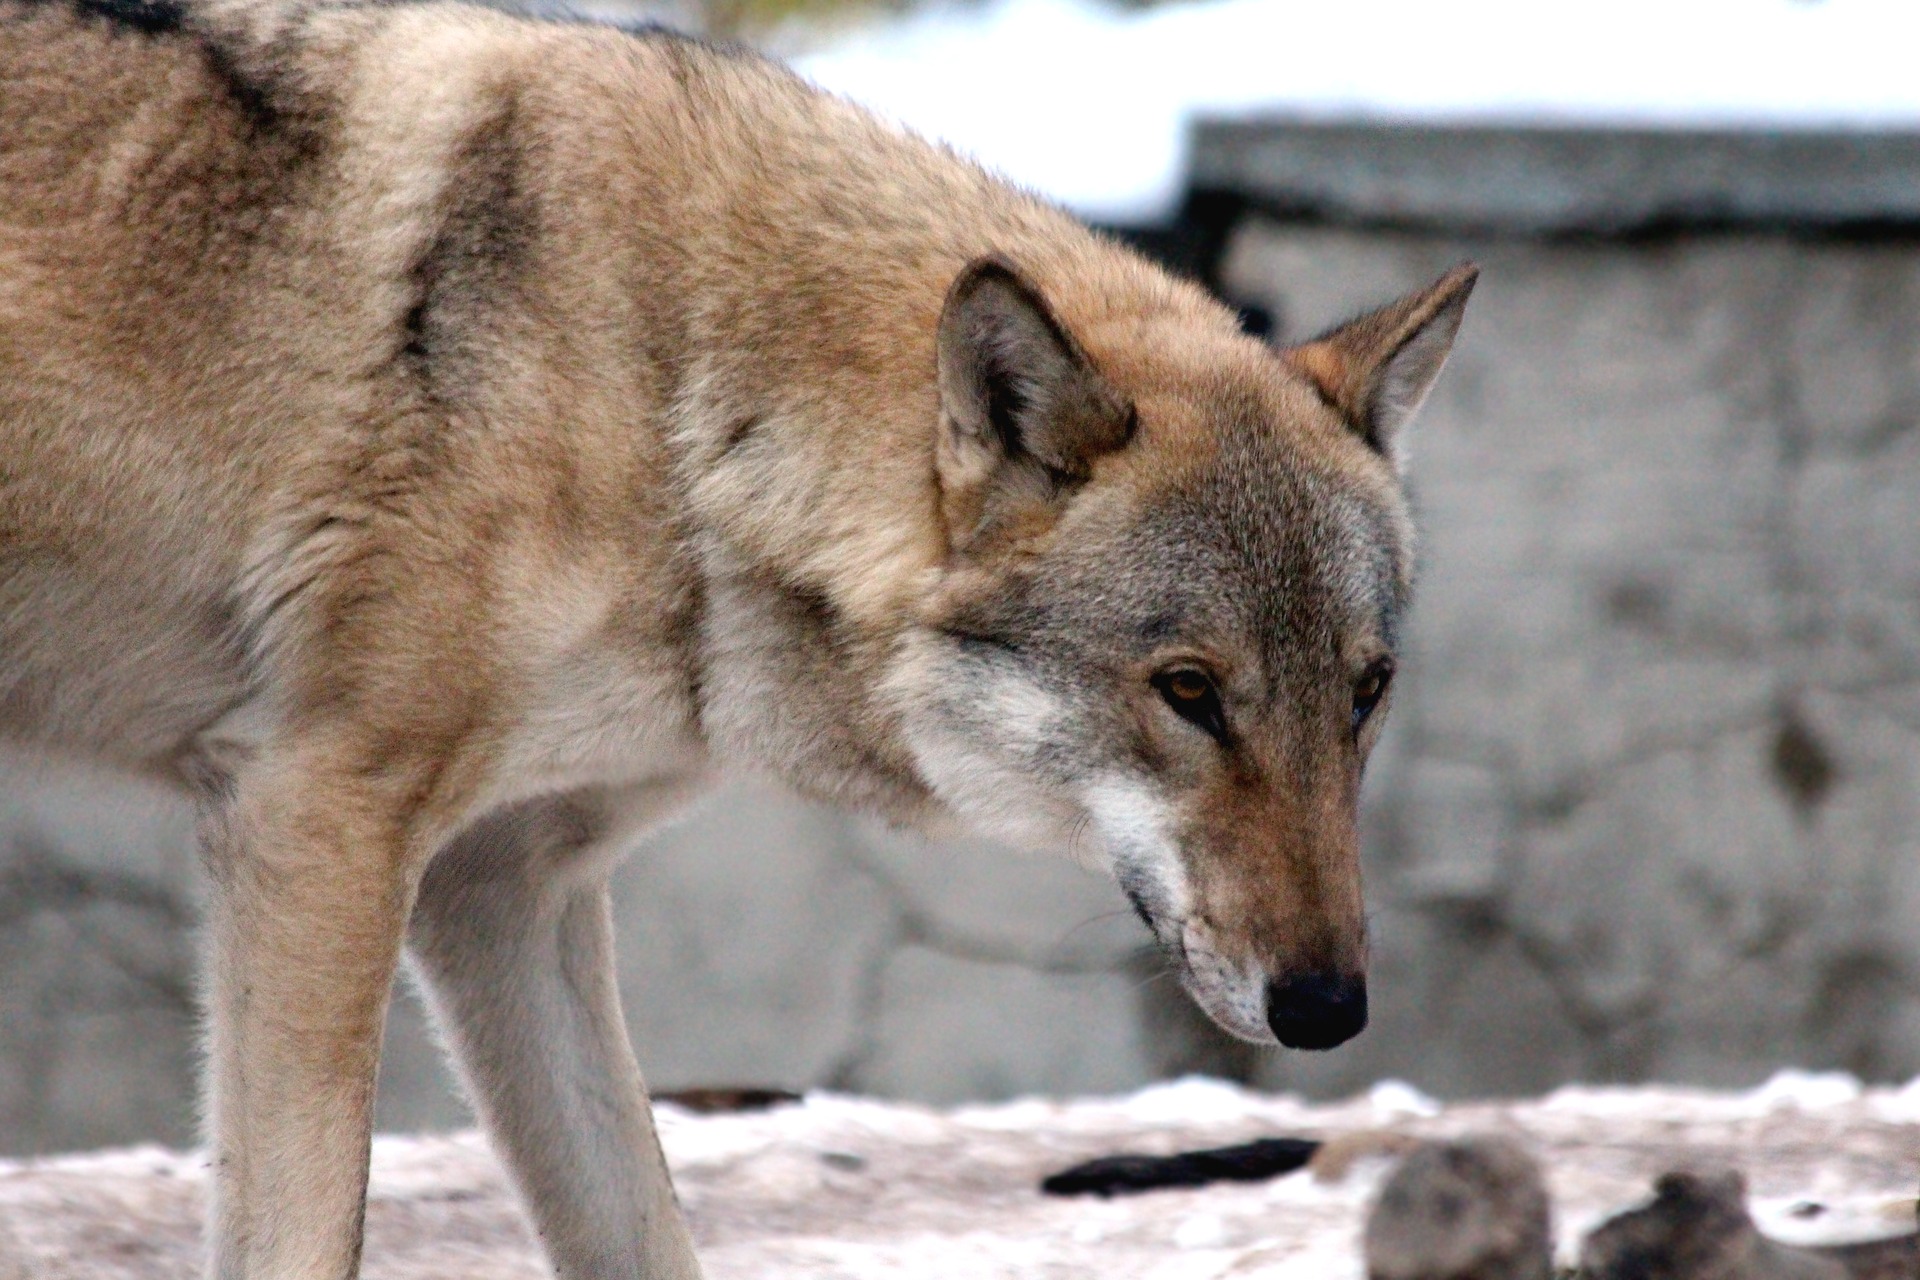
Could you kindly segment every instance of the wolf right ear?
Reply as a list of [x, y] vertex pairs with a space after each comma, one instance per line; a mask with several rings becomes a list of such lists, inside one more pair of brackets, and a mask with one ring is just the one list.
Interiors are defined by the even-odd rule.
[[1079, 345], [1054, 316], [1038, 291], [1014, 267], [995, 256], [969, 263], [950, 287], [937, 330], [937, 373], [943, 423], [935, 460], [952, 544], [962, 546], [983, 529], [1049, 508], [1065, 490], [1088, 476], [1094, 458], [1125, 445], [1135, 425], [1132, 405], [1093, 365]]
[[1313, 381], [1327, 401], [1343, 414], [1365, 442], [1383, 456], [1395, 459], [1397, 435], [1424, 402], [1449, 354], [1478, 275], [1478, 266], [1462, 263], [1426, 289], [1341, 325], [1309, 342], [1282, 351], [1283, 360]]

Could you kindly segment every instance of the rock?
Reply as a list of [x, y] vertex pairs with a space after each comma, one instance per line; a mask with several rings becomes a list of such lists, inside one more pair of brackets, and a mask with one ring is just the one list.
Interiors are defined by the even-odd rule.
[[1406, 1157], [1386, 1183], [1368, 1217], [1364, 1238], [1368, 1280], [1548, 1280], [1552, 1272], [1551, 1214], [1547, 1191], [1537, 1162], [1515, 1143], [1500, 1138], [1474, 1138], [1423, 1144]]
[[1736, 1171], [1705, 1173], [1680, 1171], [1663, 1174], [1655, 1183], [1656, 1198], [1650, 1205], [1618, 1215], [1594, 1230], [1581, 1250], [1582, 1280], [1849, 1280], [1849, 1270], [1838, 1261], [1808, 1250], [1781, 1244], [1762, 1236], [1745, 1210], [1746, 1180]]
[[1920, 1233], [1893, 1238], [1813, 1250], [1841, 1264], [1852, 1280], [1913, 1280], [1920, 1275]]

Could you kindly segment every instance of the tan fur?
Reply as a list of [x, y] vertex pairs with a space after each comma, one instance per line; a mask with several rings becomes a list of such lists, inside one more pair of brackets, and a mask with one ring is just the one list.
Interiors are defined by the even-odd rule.
[[1390, 1130], [1360, 1130], [1333, 1136], [1324, 1141], [1309, 1160], [1308, 1167], [1317, 1181], [1335, 1185], [1346, 1180], [1356, 1166], [1366, 1161], [1404, 1156], [1420, 1145], [1420, 1140], [1410, 1135]]
[[[612, 855], [728, 768], [768, 771], [808, 794], [935, 830], [958, 821], [1035, 843], [1066, 843], [1088, 824], [1200, 999], [1237, 1032], [1264, 1039], [1263, 982], [1365, 963], [1352, 808], [1372, 728], [1347, 731], [1353, 672], [1392, 646], [1380, 623], [1405, 601], [1411, 539], [1389, 445], [1369, 387], [1430, 384], [1472, 278], [1459, 275], [1292, 367], [1240, 333], [1225, 309], [1051, 209], [747, 55], [438, 3], [398, 9], [211, 0], [168, 14], [120, 0], [119, 19], [0, 0], [0, 737], [177, 780], [200, 800], [211, 881], [209, 1121], [218, 1168], [211, 1271], [218, 1277], [345, 1277], [357, 1267], [372, 1085], [386, 998], [404, 947], [426, 981], [458, 1062], [564, 1277], [695, 1276], [613, 990], [605, 879]], [[1242, 565], [1207, 597], [1265, 608], [1206, 625], [1147, 626], [1162, 560]], [[1172, 661], [1216, 670], [1237, 736], [1210, 745], [1149, 687]], [[1129, 584], [1139, 635], [1173, 637], [1063, 667], [1111, 582]], [[1200, 484], [1249, 518], [1216, 516], [1215, 551], [1177, 535], [1177, 491]], [[1126, 549], [1164, 526], [1165, 557]]]

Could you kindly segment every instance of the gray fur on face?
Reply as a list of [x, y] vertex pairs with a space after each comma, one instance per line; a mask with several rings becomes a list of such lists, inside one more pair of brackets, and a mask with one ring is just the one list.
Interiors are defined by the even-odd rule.
[[1263, 730], [1310, 750], [1320, 734], [1313, 725], [1286, 723], [1317, 715], [1344, 715], [1351, 676], [1346, 653], [1361, 639], [1391, 654], [1408, 597], [1410, 547], [1404, 546], [1394, 515], [1339, 477], [1292, 456], [1263, 432], [1250, 431], [1206, 469], [1165, 493], [1111, 536], [1063, 539], [1061, 550], [1004, 579], [1001, 589], [959, 613], [948, 625], [972, 671], [1014, 667], [1063, 700], [1071, 713], [1060, 722], [1061, 736], [1035, 752], [1027, 764], [1065, 786], [1106, 767], [1155, 771], [1159, 763], [1151, 748], [1124, 720], [1124, 681], [1130, 668], [1160, 652], [1219, 652], [1243, 671], [1230, 709], [1236, 729], [1258, 734]]

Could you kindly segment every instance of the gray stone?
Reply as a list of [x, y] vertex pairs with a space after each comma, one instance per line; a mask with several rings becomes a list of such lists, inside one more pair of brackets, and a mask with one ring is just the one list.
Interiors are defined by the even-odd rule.
[[0, 1149], [34, 1151], [151, 1137], [180, 1143], [194, 1135], [191, 1089], [196, 1043], [191, 945], [196, 906], [189, 816], [177, 802], [146, 787], [110, 783], [103, 775], [8, 757], [0, 760]]
[[1418, 822], [1401, 833], [1407, 860], [1396, 883], [1416, 902], [1455, 903], [1470, 911], [1479, 905], [1498, 903], [1505, 895], [1508, 866], [1507, 851], [1510, 808], [1501, 792], [1498, 773], [1485, 766], [1437, 758], [1416, 760], [1405, 772], [1399, 797], [1407, 812], [1419, 815]]
[[1028, 1093], [1064, 1096], [1120, 1092], [1150, 1078], [1132, 996], [1133, 981], [1123, 974], [1048, 974], [1024, 965], [971, 961], [913, 945], [896, 953], [883, 973], [870, 1025], [871, 1047], [846, 1082], [864, 1092], [938, 1102], [1008, 1098]]
[[[1376, 904], [1375, 1020], [1368, 1036], [1311, 1067], [1266, 1067], [1260, 1078], [1325, 1087], [1391, 1071], [1444, 1094], [1525, 1080], [1527, 1060], [1579, 1078], [1751, 1083], [1774, 1065], [1841, 1066], [1878, 1079], [1911, 1076], [1920, 951], [1910, 926], [1920, 862], [1920, 398], [1920, 302], [1914, 249], [1720, 235], [1649, 248], [1304, 228], [1256, 222], [1241, 230], [1226, 265], [1230, 292], [1274, 307], [1294, 334], [1311, 332], [1366, 300], [1329, 282], [1358, 281], [1380, 298], [1469, 255], [1486, 268], [1456, 356], [1413, 437], [1413, 471], [1428, 540], [1390, 771], [1370, 791], [1370, 892]], [[1502, 977], [1479, 987], [1474, 974], [1490, 964]]]
[[1532, 232], [1620, 232], [1648, 226], [1755, 224], [1764, 226], [1920, 222], [1920, 135], [1900, 132], [1652, 129], [1351, 124], [1279, 118], [1199, 121], [1191, 138], [1190, 183], [1197, 189], [1232, 192], [1293, 213], [1342, 221]]
[[1143, 943], [1142, 931], [1109, 875], [1059, 854], [1027, 853], [979, 841], [933, 843], [876, 829], [865, 829], [849, 855], [893, 895], [917, 941], [944, 952], [992, 962], [1014, 962], [1046, 971], [1083, 972], [1110, 969], [1127, 962]]
[[656, 1087], [731, 1084], [806, 1086], [835, 1078], [862, 1029], [857, 1023], [865, 976], [903, 931], [887, 892], [847, 852], [853, 837], [843, 822], [824, 811], [762, 790], [734, 789], [710, 801], [696, 819], [649, 842], [631, 857], [616, 877], [616, 915], [624, 1005], [643, 1068]]

